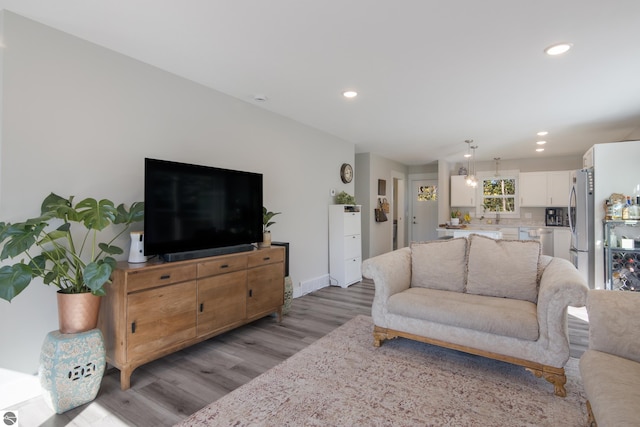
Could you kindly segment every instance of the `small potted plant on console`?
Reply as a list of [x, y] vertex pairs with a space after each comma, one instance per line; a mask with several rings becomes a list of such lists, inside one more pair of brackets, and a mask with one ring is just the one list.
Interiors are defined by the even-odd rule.
[[260, 248], [267, 248], [271, 247], [271, 231], [267, 229], [276, 222], [270, 220], [277, 215], [282, 213], [280, 212], [275, 212], [268, 211], [266, 207], [263, 207], [263, 241], [259, 245]]

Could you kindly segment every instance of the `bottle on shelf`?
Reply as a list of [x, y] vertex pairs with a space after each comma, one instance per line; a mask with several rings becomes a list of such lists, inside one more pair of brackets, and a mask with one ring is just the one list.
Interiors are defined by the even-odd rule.
[[605, 220], [612, 220], [613, 218], [613, 205], [609, 199], [606, 200], [605, 216]]
[[616, 202], [612, 204], [612, 220], [618, 220], [622, 219], [622, 209], [623, 205], [621, 202], [617, 201]]
[[634, 220], [640, 220], [640, 196], [636, 196], [632, 201], [629, 214], [629, 219]]
[[611, 230], [609, 236], [609, 247], [614, 248], [618, 247], [618, 241], [617, 236], [615, 232], [615, 230]]
[[628, 195], [626, 198], [626, 204], [625, 202], [622, 208], [622, 212], [621, 215], [623, 220], [629, 220], [629, 209], [631, 204], [630, 202], [630, 198]]

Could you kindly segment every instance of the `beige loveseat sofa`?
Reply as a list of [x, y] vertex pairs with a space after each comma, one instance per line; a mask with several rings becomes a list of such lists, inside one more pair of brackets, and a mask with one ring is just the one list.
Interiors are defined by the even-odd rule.
[[589, 318], [589, 347], [580, 360], [580, 371], [588, 401], [591, 425], [596, 424], [600, 427], [623, 427], [640, 425], [640, 410], [637, 405], [640, 401], [640, 294], [633, 292], [598, 290], [590, 290], [587, 300], [587, 310]]
[[404, 337], [500, 360], [523, 366], [539, 377], [543, 376], [554, 385], [555, 395], [566, 396], [564, 366], [569, 358], [569, 348], [567, 324], [567, 306], [585, 306], [588, 286], [575, 267], [567, 260], [540, 255], [540, 243], [532, 240], [524, 241], [498, 240], [478, 235], [471, 235], [467, 238], [458, 238], [421, 243], [371, 258], [363, 262], [363, 276], [374, 280], [375, 293], [372, 311], [374, 325], [374, 345], [379, 346], [386, 339]]

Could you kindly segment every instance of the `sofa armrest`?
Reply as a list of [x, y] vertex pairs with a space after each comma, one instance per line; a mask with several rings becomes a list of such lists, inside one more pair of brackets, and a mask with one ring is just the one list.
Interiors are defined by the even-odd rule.
[[373, 279], [375, 287], [374, 301], [372, 307], [372, 316], [375, 324], [382, 327], [386, 327], [386, 321], [383, 320], [387, 312], [387, 307], [388, 299], [393, 295], [409, 288], [411, 281], [411, 249], [406, 247], [365, 260], [362, 265], [362, 273], [365, 278]]
[[640, 362], [640, 294], [633, 292], [606, 290], [590, 290], [587, 299], [587, 311], [589, 319], [589, 349], [597, 350], [625, 358]]
[[537, 311], [541, 339], [548, 339], [549, 350], [566, 352], [567, 360], [569, 356], [567, 320], [567, 306], [581, 307], [586, 305], [588, 286], [586, 281], [572, 263], [562, 258], [554, 257], [544, 270], [540, 280], [540, 286], [538, 294]]

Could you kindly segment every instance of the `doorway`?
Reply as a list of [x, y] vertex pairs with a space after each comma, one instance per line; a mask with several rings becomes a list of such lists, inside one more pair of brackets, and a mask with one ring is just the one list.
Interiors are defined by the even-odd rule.
[[393, 241], [392, 246], [394, 250], [405, 247], [405, 232], [406, 228], [405, 221], [405, 195], [404, 180], [399, 178], [393, 177]]
[[436, 240], [438, 237], [437, 229], [438, 225], [438, 189], [437, 180], [416, 180], [411, 182], [411, 195], [412, 199], [411, 206], [411, 241], [416, 242], [432, 240]]

